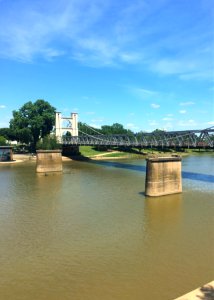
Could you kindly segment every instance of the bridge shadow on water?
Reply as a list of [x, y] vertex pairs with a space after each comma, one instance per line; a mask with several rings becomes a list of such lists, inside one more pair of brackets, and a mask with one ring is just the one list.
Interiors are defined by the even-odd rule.
[[[124, 169], [141, 172], [146, 172], [146, 166], [130, 164], [118, 162], [107, 161], [91, 160], [86, 161], [94, 164], [101, 165], [107, 167]], [[182, 171], [182, 178], [185, 179], [194, 180], [198, 181], [214, 183], [214, 175], [205, 174], [199, 173], [190, 172], [186, 171]]]

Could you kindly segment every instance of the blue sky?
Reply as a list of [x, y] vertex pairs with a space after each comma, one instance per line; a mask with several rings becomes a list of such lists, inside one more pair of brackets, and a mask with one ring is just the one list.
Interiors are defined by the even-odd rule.
[[19, 109], [26, 101], [46, 100], [65, 116], [69, 116], [71, 112], [78, 112], [79, 120], [96, 127], [117, 122], [134, 131], [151, 131], [157, 128], [168, 130], [203, 129], [214, 125], [214, 63], [213, 59], [214, 27], [214, 6], [212, 0], [77, 0], [14, 0], [0, 0], [0, 127], [7, 127], [12, 116], [12, 111]]

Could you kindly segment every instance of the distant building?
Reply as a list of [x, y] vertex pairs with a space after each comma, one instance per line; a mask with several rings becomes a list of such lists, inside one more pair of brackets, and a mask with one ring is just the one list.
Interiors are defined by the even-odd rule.
[[10, 145], [17, 145], [19, 143], [16, 141], [8, 141]]

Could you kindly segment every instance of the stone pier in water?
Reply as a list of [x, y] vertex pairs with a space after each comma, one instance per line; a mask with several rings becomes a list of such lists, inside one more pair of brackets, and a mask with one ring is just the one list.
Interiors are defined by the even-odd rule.
[[36, 172], [39, 173], [58, 172], [62, 172], [62, 157], [61, 150], [37, 150], [37, 155]]
[[182, 191], [181, 165], [181, 157], [177, 156], [176, 157], [170, 156], [172, 157], [165, 157], [147, 158], [146, 174], [145, 193], [148, 196], [160, 196], [177, 193], [181, 193]]

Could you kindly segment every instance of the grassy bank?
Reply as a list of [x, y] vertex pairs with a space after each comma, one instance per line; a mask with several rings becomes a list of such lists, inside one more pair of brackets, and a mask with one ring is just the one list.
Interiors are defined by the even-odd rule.
[[94, 158], [98, 159], [105, 158], [136, 158], [140, 156], [144, 157], [143, 156], [143, 154], [138, 151], [132, 150], [131, 152], [125, 151], [123, 151], [115, 147], [116, 148], [110, 149], [102, 149], [102, 150], [94, 148], [95, 147], [89, 146], [80, 146], [80, 152], [82, 156], [90, 158]]
[[186, 149], [182, 151], [176, 151], [176, 149], [155, 149], [149, 148], [140, 150], [136, 148], [129, 149], [120, 149], [116, 147], [115, 147], [111, 149], [96, 149], [95, 147], [89, 146], [80, 146], [80, 151], [82, 156], [90, 158], [98, 158], [102, 159], [107, 158], [105, 159], [112, 158], [144, 158], [150, 155], [164, 155], [162, 156], [168, 155], [175, 154], [183, 156], [190, 155], [196, 155], [206, 153], [213, 153], [213, 150], [199, 149]]

